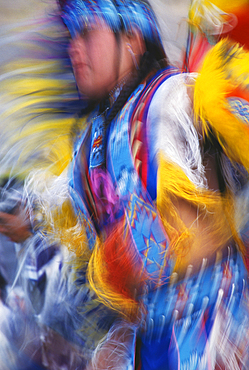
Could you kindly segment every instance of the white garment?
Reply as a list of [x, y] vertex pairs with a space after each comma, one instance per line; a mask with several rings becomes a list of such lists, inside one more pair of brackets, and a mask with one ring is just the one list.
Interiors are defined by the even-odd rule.
[[157, 90], [153, 98], [149, 108], [147, 125], [148, 131], [148, 140], [150, 160], [153, 161], [159, 152], [163, 152], [167, 160], [176, 164], [180, 167], [194, 184], [201, 187], [207, 186], [204, 174], [204, 168], [202, 161], [200, 146], [200, 136], [194, 127], [193, 122], [193, 107], [191, 98], [193, 93], [195, 78], [196, 74], [177, 74], [167, 79]]

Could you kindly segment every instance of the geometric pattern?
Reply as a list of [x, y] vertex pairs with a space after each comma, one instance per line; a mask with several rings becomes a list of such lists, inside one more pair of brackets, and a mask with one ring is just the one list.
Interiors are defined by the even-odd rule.
[[132, 234], [137, 248], [143, 260], [144, 266], [147, 272], [151, 274], [157, 278], [168, 277], [171, 272], [170, 266], [168, 264], [169, 258], [167, 258], [168, 248], [169, 243], [153, 203], [148, 198], [146, 190], [143, 197], [141, 192], [139, 197], [135, 192], [131, 193], [128, 201], [125, 206], [127, 219], [130, 225]]

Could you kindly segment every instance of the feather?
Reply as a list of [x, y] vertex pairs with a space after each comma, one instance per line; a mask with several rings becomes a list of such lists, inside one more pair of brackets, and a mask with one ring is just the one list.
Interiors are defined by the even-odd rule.
[[[209, 136], [211, 131], [215, 134], [224, 152], [232, 162], [237, 162], [241, 164], [248, 170], [249, 168], [249, 126], [243, 120], [243, 114], [247, 120], [248, 111], [248, 103], [249, 93], [248, 89], [249, 67], [249, 53], [244, 50], [238, 44], [234, 44], [224, 38], [208, 53], [205, 59], [199, 75], [196, 80], [194, 95], [195, 124], [198, 128], [201, 121], [201, 127], [204, 137]], [[242, 104], [241, 109], [239, 104]]]

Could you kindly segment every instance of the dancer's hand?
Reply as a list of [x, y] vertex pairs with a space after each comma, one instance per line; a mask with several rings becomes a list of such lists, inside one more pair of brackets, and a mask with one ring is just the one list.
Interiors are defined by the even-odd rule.
[[0, 212], [0, 233], [1, 233], [8, 237], [12, 241], [17, 243], [21, 243], [25, 241], [32, 234], [28, 215], [24, 209], [20, 208], [19, 208], [16, 213], [12, 214], [7, 213], [3, 212]]

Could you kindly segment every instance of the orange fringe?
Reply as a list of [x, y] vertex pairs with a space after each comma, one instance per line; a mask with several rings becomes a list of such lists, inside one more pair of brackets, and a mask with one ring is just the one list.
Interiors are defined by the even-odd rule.
[[142, 292], [143, 285], [146, 279], [146, 274], [143, 270], [143, 264], [134, 244], [129, 231], [123, 220], [114, 226], [106, 240], [102, 242], [98, 240], [89, 262], [88, 271], [88, 277], [91, 287], [96, 293], [102, 303], [109, 307], [122, 313], [128, 320], [135, 322], [141, 315], [141, 303], [138, 303], [138, 297]]

